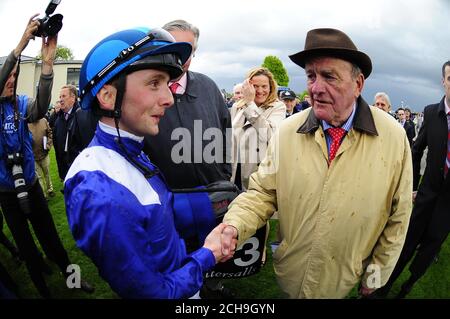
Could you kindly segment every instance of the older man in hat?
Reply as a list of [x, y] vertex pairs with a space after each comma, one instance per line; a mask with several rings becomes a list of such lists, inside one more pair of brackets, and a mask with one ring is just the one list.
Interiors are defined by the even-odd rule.
[[289, 57], [292, 61], [306, 70], [308, 90], [312, 101], [312, 107], [285, 120], [271, 141], [265, 158], [251, 178], [248, 191], [240, 195], [230, 206], [224, 220], [229, 226], [224, 229], [222, 236], [223, 252], [227, 252], [232, 238], [237, 238], [242, 243], [269, 219], [274, 211], [278, 211], [280, 244], [272, 257], [279, 286], [291, 298], [343, 298], [360, 282], [359, 293], [368, 297], [373, 291], [386, 283], [400, 254], [405, 238], [412, 206], [412, 170], [411, 153], [405, 132], [389, 115], [375, 107], [369, 106], [360, 96], [366, 78], [371, 74], [372, 66], [370, 58], [358, 50], [350, 38], [341, 31], [333, 29], [316, 29], [308, 32], [304, 50]]

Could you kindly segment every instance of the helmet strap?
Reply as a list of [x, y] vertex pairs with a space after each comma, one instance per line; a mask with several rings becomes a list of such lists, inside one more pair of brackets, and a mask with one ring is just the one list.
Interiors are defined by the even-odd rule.
[[114, 85], [116, 89], [116, 97], [115, 101], [114, 110], [112, 111], [108, 111], [100, 108], [100, 107], [95, 111], [97, 115], [112, 118], [114, 118], [116, 123], [118, 123], [118, 121], [121, 117], [121, 107], [125, 93], [126, 89], [126, 75], [124, 74], [120, 74], [118, 78], [114, 81]]
[[121, 116], [121, 108], [123, 100], [126, 90], [126, 75], [125, 73], [121, 73], [115, 82], [116, 90], [116, 96], [113, 114], [113, 118], [118, 120]]

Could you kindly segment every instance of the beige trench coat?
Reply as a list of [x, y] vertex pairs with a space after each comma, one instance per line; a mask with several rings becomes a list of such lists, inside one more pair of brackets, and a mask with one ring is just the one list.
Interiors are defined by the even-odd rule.
[[[28, 123], [28, 128], [32, 135], [33, 142], [32, 147], [34, 156], [36, 161], [39, 161], [45, 158], [48, 154], [50, 150], [53, 145], [53, 138], [52, 131], [47, 120], [44, 117], [36, 122]], [[46, 148], [44, 151], [44, 146], [43, 141], [44, 135], [47, 139], [46, 144]]]
[[231, 181], [235, 180], [238, 160], [241, 164], [241, 178], [243, 189], [246, 190], [248, 185], [249, 176], [257, 170], [259, 164], [265, 155], [269, 141], [276, 129], [286, 117], [286, 108], [284, 103], [279, 101], [275, 101], [267, 108], [260, 108], [254, 102], [250, 103], [247, 107], [238, 109], [235, 102], [230, 111], [232, 123], [232, 155], [231, 159], [232, 167], [232, 174]]
[[277, 280], [282, 290], [291, 298], [344, 298], [361, 279], [383, 286], [392, 272], [401, 251], [405, 239], [412, 207], [412, 168], [410, 147], [404, 130], [389, 114], [367, 105], [360, 97], [352, 128], [344, 139], [333, 162], [328, 168], [327, 148], [323, 130], [311, 109], [294, 115], [284, 121], [277, 134], [271, 140], [266, 157], [260, 165], [257, 172], [250, 177], [249, 189], [232, 202], [223, 221], [238, 228], [239, 243], [250, 236], [270, 218], [274, 211], [278, 210], [281, 244], [274, 254], [273, 261]]

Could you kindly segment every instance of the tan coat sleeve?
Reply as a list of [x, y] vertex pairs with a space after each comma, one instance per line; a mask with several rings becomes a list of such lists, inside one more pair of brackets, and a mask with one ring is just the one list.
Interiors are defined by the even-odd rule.
[[53, 145], [53, 134], [49, 124], [47, 120], [44, 117], [46, 127], [46, 131], [47, 141], [48, 150], [50, 150]]
[[29, 99], [27, 107], [28, 122], [33, 122], [37, 121], [45, 116], [46, 112], [48, 111], [48, 107], [50, 103], [51, 98], [51, 94], [53, 83], [53, 73], [49, 75], [41, 74], [38, 87], [36, 99]]
[[240, 195], [230, 204], [229, 209], [224, 218], [223, 222], [231, 225], [237, 228], [239, 243], [240, 244], [256, 233], [256, 230], [265, 225], [270, 218], [277, 209], [276, 180], [278, 165], [278, 149], [279, 133], [277, 132], [270, 141], [266, 156], [259, 166], [258, 170], [251, 175], [248, 190]]
[[[264, 138], [263, 142], [267, 143], [271, 138], [275, 130], [286, 117], [286, 108], [283, 102], [276, 101], [273, 105], [273, 109], [268, 116], [264, 114], [264, 110], [260, 108], [253, 102], [249, 103], [247, 107], [243, 111], [246, 119], [251, 123], [253, 127], [260, 131], [263, 129], [267, 129], [267, 134]], [[265, 136], [262, 133], [261, 136]]]
[[373, 288], [373, 280], [377, 275], [374, 271], [380, 270], [380, 287], [385, 285], [394, 269], [403, 247], [407, 231], [412, 210], [412, 162], [411, 153], [408, 140], [405, 133], [404, 141], [402, 146], [404, 150], [403, 157], [401, 165], [402, 169], [398, 171], [398, 183], [392, 201], [392, 207], [390, 216], [384, 229], [374, 249], [368, 265], [377, 265], [374, 267], [367, 268], [362, 278], [362, 284], [366, 287]]

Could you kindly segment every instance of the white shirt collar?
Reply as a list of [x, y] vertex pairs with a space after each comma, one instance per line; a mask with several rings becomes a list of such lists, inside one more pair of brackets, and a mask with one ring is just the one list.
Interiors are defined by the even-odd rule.
[[444, 100], [445, 106], [445, 112], [447, 115], [450, 111], [450, 108], [447, 102], [447, 98], [445, 96]]
[[[117, 130], [116, 128], [99, 121], [99, 128], [106, 133], [107, 133], [114, 136], [118, 136], [117, 134]], [[144, 138], [144, 137], [137, 136], [130, 133], [126, 131], [119, 129], [120, 135], [122, 137], [129, 138], [133, 140], [138, 142], [142, 142]]]
[[64, 112], [67, 114], [71, 114], [72, 111], [74, 107], [73, 105], [69, 110], [70, 111]]

